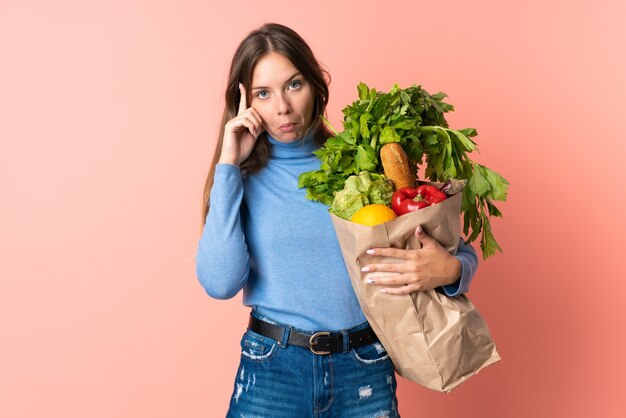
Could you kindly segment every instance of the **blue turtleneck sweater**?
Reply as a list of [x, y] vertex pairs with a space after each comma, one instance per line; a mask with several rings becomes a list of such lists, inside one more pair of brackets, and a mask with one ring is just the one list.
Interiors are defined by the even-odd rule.
[[[323, 204], [305, 199], [305, 189], [298, 189], [298, 176], [303, 172], [320, 169], [320, 160], [312, 152], [317, 149], [311, 134], [295, 142], [284, 144], [268, 136], [271, 147], [271, 157], [267, 165], [257, 173], [243, 176], [238, 165], [218, 164], [216, 168], [210, 208], [199, 244], [196, 259], [196, 271], [199, 281], [210, 296], [220, 299], [232, 298], [243, 288], [243, 303], [275, 321], [308, 331], [347, 329], [366, 321], [351, 285], [327, 207]], [[462, 263], [463, 273], [457, 284], [443, 287], [450, 296], [466, 292], [477, 266], [477, 258], [473, 248], [461, 242], [457, 255]]]

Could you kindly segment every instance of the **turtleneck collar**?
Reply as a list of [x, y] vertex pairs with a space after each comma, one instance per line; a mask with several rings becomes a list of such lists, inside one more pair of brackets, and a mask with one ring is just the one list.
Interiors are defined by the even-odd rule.
[[290, 143], [284, 143], [279, 141], [267, 134], [267, 138], [271, 146], [271, 158], [300, 158], [313, 156], [313, 152], [318, 148], [314, 140], [314, 130], [309, 130], [302, 138]]

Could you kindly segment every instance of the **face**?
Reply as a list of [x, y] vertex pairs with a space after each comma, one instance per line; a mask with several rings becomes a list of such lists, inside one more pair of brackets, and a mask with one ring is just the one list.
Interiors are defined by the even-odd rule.
[[304, 135], [312, 122], [312, 114], [314, 106], [314, 95], [313, 88], [294, 66], [288, 58], [281, 54], [272, 52], [259, 60], [254, 69], [252, 77], [251, 99], [250, 104], [259, 114], [263, 120], [264, 129], [276, 140], [286, 143], [293, 142]]

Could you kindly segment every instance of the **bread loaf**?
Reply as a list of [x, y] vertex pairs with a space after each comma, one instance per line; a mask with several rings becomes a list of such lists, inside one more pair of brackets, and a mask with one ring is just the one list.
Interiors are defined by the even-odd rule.
[[415, 185], [414, 177], [410, 169], [407, 156], [400, 143], [388, 143], [381, 147], [380, 156], [384, 171], [384, 173], [393, 183], [395, 190], [406, 187], [414, 187]]

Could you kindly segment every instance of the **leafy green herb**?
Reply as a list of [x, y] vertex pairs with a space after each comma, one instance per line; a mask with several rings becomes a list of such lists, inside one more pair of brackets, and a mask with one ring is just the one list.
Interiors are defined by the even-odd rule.
[[432, 181], [444, 182], [451, 178], [468, 180], [468, 185], [464, 188], [461, 210], [464, 216], [464, 231], [469, 243], [481, 237], [480, 244], [484, 258], [494, 255], [496, 250], [502, 251], [492, 234], [489, 217], [502, 217], [493, 201], [506, 201], [509, 182], [492, 170], [471, 160], [468, 155], [478, 149], [473, 139], [478, 134], [474, 128], [455, 130], [449, 128], [444, 114], [454, 110], [453, 106], [443, 101], [447, 95], [441, 92], [431, 95], [417, 84], [403, 90], [396, 84], [388, 93], [380, 92], [361, 82], [357, 88], [359, 99], [343, 109], [344, 119], [342, 132], [338, 132], [324, 119], [335, 134], [315, 154], [321, 159], [320, 170], [303, 173], [299, 178], [299, 187], [306, 187], [306, 198], [331, 206], [336, 193], [344, 188], [346, 180], [351, 176], [365, 171], [382, 174], [383, 170], [379, 155], [382, 145], [392, 142], [399, 142], [404, 149], [413, 169], [426, 162], [425, 176]]

